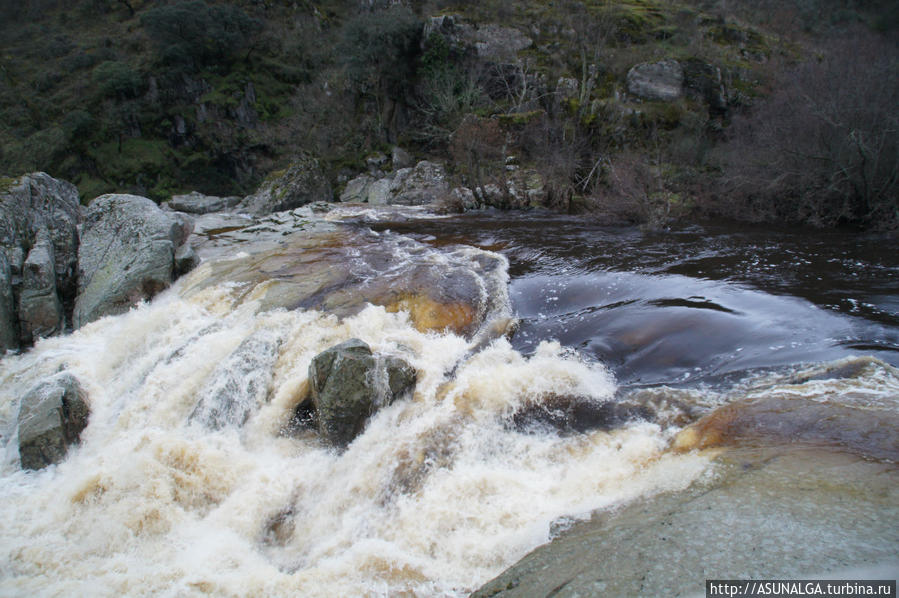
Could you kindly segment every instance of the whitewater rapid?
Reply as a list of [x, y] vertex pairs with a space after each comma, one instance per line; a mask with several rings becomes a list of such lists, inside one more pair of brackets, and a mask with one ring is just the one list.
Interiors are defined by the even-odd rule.
[[[229, 254], [220, 242], [202, 267], [153, 300], [119, 316], [100, 319], [67, 336], [43, 339], [29, 352], [0, 359], [0, 594], [39, 596], [398, 596], [463, 596], [491, 578], [575, 519], [660, 492], [682, 490], [709, 471], [708, 455], [668, 451], [677, 428], [637, 421], [616, 430], [569, 435], [511, 426], [510, 414], [545, 395], [571, 395], [601, 402], [615, 399], [616, 381], [606, 368], [552, 341], [542, 341], [530, 355], [521, 355], [503, 336], [424, 330], [407, 310], [367, 304], [348, 310], [287, 306], [273, 299], [272, 289], [288, 284], [276, 271], [270, 276], [244, 275], [276, 256], [281, 268], [288, 260], [283, 246], [261, 262], [249, 236]], [[314, 432], [292, 430], [294, 411], [307, 390], [308, 366], [316, 354], [351, 337], [361, 339], [379, 354], [401, 357], [419, 372], [414, 397], [380, 410], [363, 432], [344, 452], [323, 445]], [[355, 232], [326, 248], [348, 265], [346, 279], [358, 282], [363, 295], [387, 277], [403, 275], [397, 266], [445, 267], [480, 281], [482, 320], [512, 315], [507, 293], [494, 291], [508, 283], [508, 263], [499, 255], [470, 248], [431, 248], [396, 235], [389, 236], [393, 262], [373, 258], [367, 248], [384, 241]], [[63, 463], [38, 471], [24, 471], [19, 467], [16, 422], [20, 399], [32, 386], [61, 370], [74, 374], [88, 394], [90, 423]], [[214, 429], [191, 417], [200, 399], [247, 378], [234, 375], [233, 355], [249, 338], [273, 349], [250, 356], [254, 383], [237, 390], [251, 408], [246, 423]], [[259, 251], [276, 247], [269, 238]]]

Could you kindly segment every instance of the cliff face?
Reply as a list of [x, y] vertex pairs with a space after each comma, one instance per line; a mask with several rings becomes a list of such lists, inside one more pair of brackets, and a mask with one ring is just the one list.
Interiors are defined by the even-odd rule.
[[474, 188], [505, 185], [508, 161], [537, 171], [546, 182], [547, 206], [557, 209], [598, 211], [615, 220], [657, 223], [695, 207], [695, 196], [720, 167], [711, 152], [726, 135], [731, 119], [755, 106], [789, 65], [809, 53], [809, 28], [821, 37], [831, 3], [820, 0], [820, 16], [765, 11], [748, 2], [727, 3], [729, 13], [712, 2], [621, 1], [480, 3], [442, 1], [397, 3], [311, 2], [302, 4], [178, 0], [162, 5], [140, 1], [47, 2], [4, 8], [0, 98], [0, 172], [12, 175], [39, 169], [76, 183], [85, 202], [105, 192], [133, 192], [161, 200], [192, 189], [216, 195], [246, 195], [271, 173], [307, 151], [319, 159], [335, 195], [367, 168], [366, 158], [400, 144], [418, 159], [450, 159], [451, 184]]

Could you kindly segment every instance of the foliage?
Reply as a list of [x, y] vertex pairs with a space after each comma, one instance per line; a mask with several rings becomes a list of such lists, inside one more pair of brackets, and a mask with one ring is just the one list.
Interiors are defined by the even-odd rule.
[[387, 9], [361, 14], [351, 19], [344, 25], [338, 51], [350, 81], [358, 92], [382, 94], [395, 99], [403, 97], [414, 79], [417, 58], [420, 51], [421, 22], [406, 6], [397, 4]]
[[239, 7], [229, 4], [208, 5], [201, 0], [183, 0], [175, 4], [153, 7], [141, 16], [141, 24], [155, 43], [162, 59], [165, 64], [195, 70], [210, 64], [226, 64], [250, 44], [253, 37], [261, 28], [261, 22], [251, 18]]

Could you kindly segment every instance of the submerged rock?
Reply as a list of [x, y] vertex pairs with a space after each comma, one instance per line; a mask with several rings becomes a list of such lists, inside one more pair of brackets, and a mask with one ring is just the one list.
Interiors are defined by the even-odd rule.
[[262, 184], [255, 194], [247, 197], [239, 204], [238, 209], [259, 216], [281, 211], [289, 210], [319, 201], [328, 202], [333, 199], [332, 188], [317, 159], [309, 155], [302, 155], [291, 164], [286, 170], [274, 173]]
[[676, 438], [674, 448], [681, 451], [714, 447], [747, 444], [784, 442], [836, 447], [871, 458], [899, 461], [899, 441], [895, 433], [899, 425], [899, 415], [891, 411], [865, 409], [835, 402], [823, 402], [802, 398], [769, 397], [742, 401], [718, 408], [681, 432]]
[[105, 315], [122, 313], [140, 301], [151, 298], [171, 284], [175, 274], [174, 255], [185, 236], [184, 222], [170, 213], [160, 209], [149, 199], [133, 195], [110, 194], [96, 198], [86, 211], [79, 252], [79, 291], [74, 310], [74, 326], [78, 328]]
[[220, 363], [209, 377], [208, 381], [199, 393], [200, 399], [189, 419], [200, 422], [212, 429], [220, 429], [228, 425], [239, 426], [244, 424], [252, 413], [267, 400], [273, 376], [273, 367], [277, 358], [281, 340], [268, 331], [260, 331], [247, 338], [224, 360]]
[[542, 396], [512, 413], [511, 422], [515, 428], [527, 431], [551, 429], [563, 435], [601, 430], [610, 430], [622, 426], [628, 422], [636, 420], [650, 420], [654, 417], [652, 410], [645, 406], [613, 401], [600, 402], [588, 397], [558, 395]]
[[393, 357], [380, 358], [372, 353], [368, 345], [359, 339], [351, 339], [317, 355], [310, 364], [309, 373], [312, 399], [316, 413], [319, 430], [326, 441], [338, 447], [345, 447], [362, 431], [368, 418], [378, 410], [412, 391], [416, 381], [416, 371], [403, 360]]
[[68, 451], [69, 446], [79, 441], [81, 433], [88, 424], [89, 410], [86, 400], [86, 395], [75, 377], [67, 373], [62, 373], [35, 386], [23, 397], [18, 414], [19, 451], [21, 466], [26, 469], [39, 469], [51, 464], [58, 463], [64, 459]]

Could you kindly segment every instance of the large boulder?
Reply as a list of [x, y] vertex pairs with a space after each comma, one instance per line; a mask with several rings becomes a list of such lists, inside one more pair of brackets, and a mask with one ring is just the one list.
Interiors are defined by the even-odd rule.
[[445, 169], [439, 164], [427, 161], [421, 161], [412, 168], [401, 169], [396, 172], [391, 188], [392, 199], [389, 203], [405, 205], [420, 205], [432, 203], [449, 191]]
[[22, 283], [19, 301], [20, 336], [24, 343], [30, 344], [39, 338], [48, 336], [61, 332], [64, 328], [64, 318], [63, 307], [57, 293], [53, 246], [47, 233], [42, 231], [37, 241], [29, 252], [23, 267]]
[[341, 194], [339, 198], [341, 202], [364, 203], [368, 201], [368, 193], [371, 186], [376, 179], [366, 174], [362, 174], [348, 181], [344, 190]]
[[[0, 349], [14, 349], [31, 342], [34, 330], [25, 330], [20, 339], [18, 309], [18, 296], [23, 291], [26, 263], [40, 279], [40, 294], [46, 298], [46, 304], [59, 304], [70, 310], [77, 290], [78, 226], [81, 216], [77, 189], [70, 183], [55, 179], [44, 173], [27, 174], [14, 180], [4, 179], [0, 187], [0, 250], [4, 255], [0, 269], [0, 322], [5, 330], [0, 335]], [[61, 316], [51, 325], [44, 328], [47, 333], [64, 330], [64, 321]], [[26, 298], [26, 307], [33, 308], [35, 303]], [[29, 277], [30, 285], [39, 282], [33, 277]], [[42, 239], [41, 247], [31, 254]], [[32, 287], [26, 294], [36, 292]]]
[[666, 59], [655, 63], [643, 63], [636, 65], [629, 70], [626, 79], [628, 92], [643, 99], [661, 101], [673, 101], [683, 97], [684, 69], [676, 60]]
[[367, 344], [357, 339], [351, 339], [317, 355], [310, 364], [309, 371], [312, 400], [316, 414], [320, 433], [327, 442], [338, 447], [345, 447], [362, 431], [368, 418], [378, 410], [413, 390], [416, 380], [415, 370], [401, 359], [393, 357], [381, 357], [374, 355]]
[[58, 463], [64, 459], [70, 446], [80, 440], [81, 433], [88, 424], [89, 411], [85, 393], [74, 376], [64, 372], [40, 383], [29, 391], [22, 399], [18, 415], [19, 450], [21, 466], [26, 469], [40, 469], [48, 465]]
[[315, 202], [330, 202], [333, 198], [332, 188], [317, 159], [309, 155], [302, 155], [285, 170], [273, 173], [260, 187], [255, 194], [247, 197], [239, 204], [238, 209], [254, 215], [265, 215], [275, 212], [289, 210]]
[[132, 195], [110, 194], [96, 198], [85, 212], [79, 255], [78, 294], [72, 319], [76, 328], [106, 315], [122, 313], [140, 301], [149, 299], [170, 285], [175, 275], [174, 260], [175, 252], [185, 241], [186, 234], [185, 223], [173, 214], [162, 210], [148, 198]]

